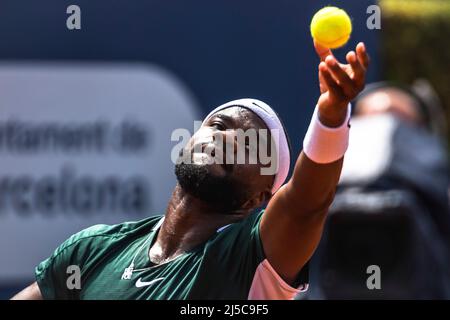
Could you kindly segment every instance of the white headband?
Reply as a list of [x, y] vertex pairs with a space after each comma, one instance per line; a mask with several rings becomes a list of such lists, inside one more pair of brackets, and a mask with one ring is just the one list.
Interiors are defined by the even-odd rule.
[[258, 115], [265, 123], [269, 130], [278, 130], [279, 134], [277, 139], [273, 139], [276, 147], [278, 168], [272, 188], [272, 194], [274, 194], [283, 184], [289, 173], [290, 161], [290, 149], [287, 136], [284, 128], [278, 116], [270, 106], [260, 100], [252, 99], [240, 99], [238, 100], [231, 101], [220, 106], [211, 111], [204, 120], [203, 124], [214, 114], [219, 111], [231, 107], [238, 106], [246, 108]]

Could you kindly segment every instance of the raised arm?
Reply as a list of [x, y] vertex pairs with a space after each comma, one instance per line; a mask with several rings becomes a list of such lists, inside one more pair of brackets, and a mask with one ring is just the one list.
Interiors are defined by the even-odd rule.
[[287, 283], [292, 283], [301, 269], [312, 255], [320, 240], [326, 216], [334, 197], [336, 187], [340, 176], [345, 148], [348, 141], [348, 129], [346, 120], [349, 115], [348, 104], [364, 87], [366, 70], [369, 64], [369, 58], [363, 43], [359, 43], [356, 48], [356, 53], [352, 51], [347, 53], [346, 58], [348, 64], [340, 64], [329, 49], [314, 45], [321, 60], [318, 69], [320, 90], [321, 94], [317, 103], [317, 108], [307, 135], [309, 137], [297, 160], [292, 177], [271, 199], [262, 218], [260, 229], [263, 246], [267, 258], [273, 267]]

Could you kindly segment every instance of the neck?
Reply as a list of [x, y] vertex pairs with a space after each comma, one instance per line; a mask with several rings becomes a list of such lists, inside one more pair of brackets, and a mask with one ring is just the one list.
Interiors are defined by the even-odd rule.
[[187, 193], [177, 184], [171, 197], [167, 208], [164, 221], [160, 229], [155, 243], [150, 250], [150, 260], [155, 263], [160, 264], [171, 260], [205, 242], [214, 235], [219, 228], [242, 219], [247, 214], [244, 212], [232, 212], [228, 214], [224, 214], [219, 212], [204, 202]]

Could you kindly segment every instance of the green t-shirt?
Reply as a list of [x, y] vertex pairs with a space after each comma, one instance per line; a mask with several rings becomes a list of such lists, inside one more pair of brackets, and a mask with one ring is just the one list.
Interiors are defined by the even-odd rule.
[[[36, 279], [44, 299], [233, 299], [266, 298], [267, 291], [273, 293], [273, 288], [261, 287], [261, 283], [269, 281], [271, 286], [293, 295], [298, 293], [297, 289], [283, 287], [287, 284], [280, 283], [276, 276], [268, 276], [260, 272], [272, 268], [266, 263], [265, 268], [262, 263], [265, 259], [259, 234], [259, 224], [263, 211], [252, 214], [239, 222], [218, 230], [215, 235], [203, 244], [169, 262], [157, 265], [151, 263], [148, 256], [149, 249], [156, 239], [157, 233], [162, 220], [162, 216], [151, 217], [137, 222], [128, 222], [112, 226], [104, 225], [96, 225], [73, 235], [56, 249], [52, 256], [39, 264], [36, 268]], [[67, 268], [74, 265], [80, 269], [80, 290], [67, 284], [69, 277], [74, 274]], [[134, 259], [133, 273], [125, 272]]]

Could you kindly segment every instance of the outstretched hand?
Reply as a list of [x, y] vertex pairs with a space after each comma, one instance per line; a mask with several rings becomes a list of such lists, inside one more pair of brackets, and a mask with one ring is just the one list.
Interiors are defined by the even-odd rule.
[[340, 63], [333, 55], [330, 49], [324, 47], [314, 42], [315, 49], [321, 60], [319, 67], [319, 82], [321, 95], [318, 100], [319, 116], [320, 121], [325, 125], [331, 127], [338, 127], [343, 123], [346, 117], [347, 107], [348, 103], [358, 95], [364, 89], [366, 72], [370, 60], [365, 47], [364, 43], [360, 42], [356, 47], [356, 50], [348, 52], [346, 56], [347, 64]]

